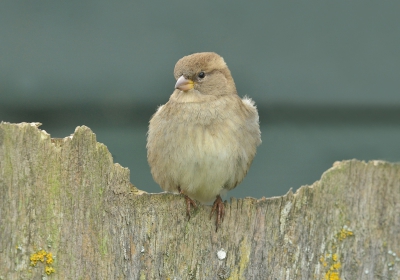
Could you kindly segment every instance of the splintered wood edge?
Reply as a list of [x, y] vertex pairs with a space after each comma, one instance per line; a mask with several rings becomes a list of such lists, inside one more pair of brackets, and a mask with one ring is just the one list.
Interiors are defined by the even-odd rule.
[[[84, 125], [76, 127], [74, 132], [70, 135], [63, 138], [51, 138], [51, 135], [44, 130], [38, 128], [43, 124], [39, 122], [33, 122], [11, 123], [2, 121], [0, 125], [15, 125], [21, 128], [32, 127], [37, 129], [40, 134], [42, 139], [46, 139], [49, 138], [52, 144], [56, 146], [60, 146], [67, 141], [72, 139], [82, 133], [90, 133], [94, 139], [97, 147], [105, 149], [112, 161], [115, 167], [128, 172], [128, 180], [130, 185], [129, 191], [132, 195], [137, 196], [145, 194], [151, 196], [168, 195], [171, 194], [167, 192], [153, 193], [149, 193], [136, 187], [135, 185], [130, 182], [129, 173], [130, 173], [129, 168], [121, 166], [119, 163], [115, 163], [111, 153], [106, 145], [100, 142], [97, 142], [96, 134], [88, 127]], [[309, 188], [313, 189], [319, 186], [324, 179], [332, 173], [338, 170], [342, 170], [348, 167], [352, 163], [359, 163], [365, 166], [369, 165], [378, 166], [395, 165], [400, 163], [392, 163], [381, 160], [362, 161], [355, 159], [351, 159], [349, 160], [337, 161], [333, 163], [332, 167], [325, 171], [321, 176], [321, 178], [310, 185], [300, 186], [293, 194], [292, 188], [289, 189], [287, 193], [281, 196], [265, 197], [258, 198], [248, 197], [242, 198], [240, 199], [251, 200], [255, 203], [262, 203], [268, 200], [272, 200], [286, 198], [290, 196], [296, 197], [306, 189]], [[239, 199], [231, 197], [230, 202], [238, 200]]]

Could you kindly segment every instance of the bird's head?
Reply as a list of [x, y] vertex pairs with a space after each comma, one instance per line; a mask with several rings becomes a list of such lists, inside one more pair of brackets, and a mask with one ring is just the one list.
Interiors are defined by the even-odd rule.
[[174, 75], [177, 81], [175, 87], [177, 94], [188, 94], [192, 93], [196, 95], [209, 95], [218, 96], [230, 94], [236, 94], [236, 90], [234, 82], [230, 72], [223, 58], [217, 54], [212, 52], [206, 52], [202, 53], [197, 53], [186, 56], [182, 58], [175, 64]]

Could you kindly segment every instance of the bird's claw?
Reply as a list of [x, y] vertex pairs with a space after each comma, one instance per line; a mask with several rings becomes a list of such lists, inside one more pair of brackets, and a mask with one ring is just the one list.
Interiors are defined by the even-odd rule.
[[188, 218], [189, 221], [190, 219], [190, 214], [191, 206], [194, 206], [192, 207], [197, 208], [197, 206], [194, 200], [193, 200], [183, 193], [183, 192], [180, 187], [178, 187], [179, 193], [183, 195], [185, 197], [186, 203], [186, 214]]
[[222, 221], [223, 223], [225, 212], [225, 206], [219, 194], [216, 198], [216, 200], [214, 201], [210, 215], [210, 220], [212, 216], [215, 211], [217, 215], [216, 220], [216, 233], [220, 225]]

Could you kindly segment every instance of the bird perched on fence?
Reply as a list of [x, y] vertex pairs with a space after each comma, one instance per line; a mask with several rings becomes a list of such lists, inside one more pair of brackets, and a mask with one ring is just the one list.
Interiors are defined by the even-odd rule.
[[176, 79], [175, 89], [165, 105], [160, 106], [150, 120], [147, 142], [147, 155], [153, 178], [165, 191], [176, 192], [183, 194], [186, 200], [186, 211], [190, 220], [190, 206], [196, 207], [195, 200], [205, 203], [215, 200], [210, 215], [216, 212], [216, 230], [224, 219], [224, 204], [220, 196], [234, 188], [244, 179], [255, 155], [257, 146], [261, 144], [261, 133], [259, 127], [259, 116], [253, 101], [246, 96], [242, 99], [238, 96], [233, 78], [223, 58], [216, 53], [205, 52], [192, 54], [182, 58], [175, 64], [174, 75]]

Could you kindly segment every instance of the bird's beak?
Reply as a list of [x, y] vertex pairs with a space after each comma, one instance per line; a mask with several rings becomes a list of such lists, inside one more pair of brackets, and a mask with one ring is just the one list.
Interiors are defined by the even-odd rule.
[[187, 91], [194, 88], [194, 82], [192, 80], [188, 79], [186, 79], [183, 75], [181, 76], [180, 76], [175, 85], [175, 89], [179, 89], [183, 91]]

